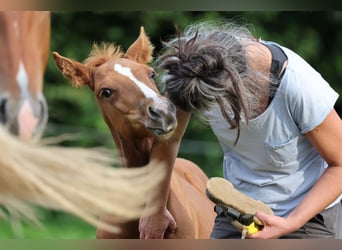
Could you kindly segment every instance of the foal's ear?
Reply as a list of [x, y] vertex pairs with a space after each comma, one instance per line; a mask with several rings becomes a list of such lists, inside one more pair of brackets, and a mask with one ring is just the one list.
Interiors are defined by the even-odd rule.
[[88, 68], [82, 64], [80, 63], [67, 58], [60, 55], [56, 52], [53, 52], [53, 57], [56, 65], [63, 75], [69, 79], [72, 83], [73, 88], [74, 87], [80, 87], [84, 85], [85, 84], [89, 85], [90, 81], [90, 77]]
[[139, 63], [146, 64], [152, 61], [152, 55], [154, 47], [151, 43], [149, 38], [146, 34], [144, 30], [144, 29], [143, 25], [140, 29], [140, 34], [136, 41], [128, 48], [124, 57], [128, 59], [130, 59]]

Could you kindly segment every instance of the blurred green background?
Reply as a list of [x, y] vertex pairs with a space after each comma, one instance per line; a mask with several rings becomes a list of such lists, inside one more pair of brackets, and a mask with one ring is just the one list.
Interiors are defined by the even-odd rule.
[[[125, 50], [138, 36], [140, 26], [144, 26], [147, 33], [155, 47], [155, 58], [160, 53], [161, 42], [174, 34], [176, 25], [181, 29], [190, 24], [199, 20], [210, 19], [225, 19], [237, 22], [250, 24], [255, 37], [277, 42], [295, 51], [305, 58], [313, 67], [317, 69], [336, 91], [342, 94], [342, 12], [224, 12], [187, 12], [163, 11], [141, 12], [123, 11], [125, 12], [52, 12], [51, 52], [56, 51], [65, 56], [81, 61], [87, 57], [93, 43], [102, 41], [113, 42]], [[45, 78], [44, 92], [48, 101], [49, 111], [49, 122], [44, 136], [48, 137], [67, 133], [75, 136], [75, 140], [63, 142], [62, 146], [80, 146], [85, 147], [104, 146], [115, 150], [112, 138], [95, 103], [95, 99], [87, 88], [73, 89], [69, 83], [59, 72], [50, 56]], [[70, 215], [54, 211], [39, 209], [43, 224], [42, 228], [30, 225], [3, 221], [0, 225], [0, 238], [60, 238], [86, 239], [95, 237], [95, 229], [91, 226]], [[210, 129], [195, 118], [193, 118], [188, 128], [181, 146], [179, 156], [192, 160], [200, 166], [209, 177], [222, 175], [221, 170], [222, 154], [214, 136]], [[341, 97], [336, 105], [337, 112], [342, 115], [342, 102]]]

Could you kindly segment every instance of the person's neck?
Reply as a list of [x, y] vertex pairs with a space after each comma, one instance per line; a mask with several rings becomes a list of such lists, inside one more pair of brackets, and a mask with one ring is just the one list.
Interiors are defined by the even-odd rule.
[[270, 92], [269, 84], [270, 84], [269, 78], [272, 60], [272, 55], [268, 48], [261, 43], [256, 41], [252, 41], [246, 45], [246, 53], [248, 60], [248, 66], [252, 71], [258, 73], [250, 76], [252, 82], [258, 84], [258, 86], [254, 84], [249, 84], [248, 86], [251, 93], [255, 92], [254, 96], [259, 99], [254, 103], [258, 103], [258, 105], [253, 105], [250, 107], [254, 110], [251, 110], [252, 118], [256, 117], [265, 111], [269, 103], [268, 103]]

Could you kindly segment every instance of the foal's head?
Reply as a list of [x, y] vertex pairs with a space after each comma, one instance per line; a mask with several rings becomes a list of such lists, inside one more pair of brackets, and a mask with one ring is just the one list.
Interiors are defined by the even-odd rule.
[[85, 85], [89, 86], [94, 93], [104, 118], [112, 133], [118, 134], [125, 139], [144, 137], [152, 133], [159, 136], [166, 137], [170, 136], [175, 129], [177, 124], [174, 105], [164, 97], [160, 95], [153, 79], [155, 76], [153, 69], [147, 65], [152, 59], [153, 46], [151, 44], [142, 27], [138, 38], [129, 48], [124, 54], [118, 46], [110, 45], [94, 46], [89, 57], [83, 64], [64, 57], [55, 52], [53, 54], [57, 66], [64, 76], [71, 80], [73, 86], [77, 87]]

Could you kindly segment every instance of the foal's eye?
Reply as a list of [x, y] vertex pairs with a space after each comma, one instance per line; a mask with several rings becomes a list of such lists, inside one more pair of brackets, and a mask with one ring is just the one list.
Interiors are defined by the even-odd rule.
[[153, 80], [156, 76], [156, 75], [155, 71], [151, 71], [150, 76]]
[[104, 88], [102, 89], [101, 89], [100, 93], [100, 97], [105, 98], [103, 99], [108, 99], [112, 96], [113, 92], [113, 90], [108, 88]]

